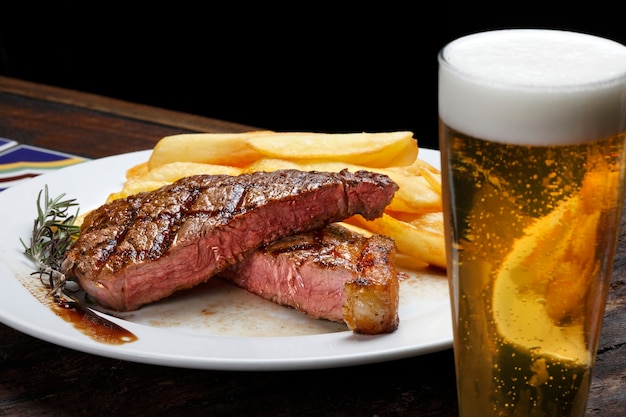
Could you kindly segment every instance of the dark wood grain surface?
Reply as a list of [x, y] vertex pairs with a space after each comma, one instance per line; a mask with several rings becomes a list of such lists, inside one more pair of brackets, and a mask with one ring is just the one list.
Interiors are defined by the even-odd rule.
[[[184, 369], [136, 363], [96, 356], [62, 347], [31, 337], [0, 323], [0, 416], [86, 416], [90, 415], [141, 416], [223, 416], [415, 416], [444, 417], [458, 416], [452, 350], [446, 350], [416, 357], [377, 364], [305, 371], [236, 372]], [[0, 77], [0, 136], [25, 143], [93, 158], [152, 148], [161, 137], [171, 134], [189, 132], [232, 132], [252, 130], [257, 128], [139, 105]], [[588, 407], [587, 416], [623, 416], [626, 404], [626, 224], [624, 222], [620, 241]]]

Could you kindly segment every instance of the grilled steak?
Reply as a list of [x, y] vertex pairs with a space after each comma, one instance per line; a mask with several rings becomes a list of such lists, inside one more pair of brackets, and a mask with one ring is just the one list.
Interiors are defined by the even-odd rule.
[[399, 282], [393, 259], [395, 255], [395, 245], [392, 239], [378, 235], [367, 238], [336, 224], [332, 224], [323, 229], [289, 236], [269, 244], [249, 254], [241, 261], [226, 268], [220, 275], [244, 289], [279, 304], [291, 307], [313, 317], [346, 323], [350, 329], [358, 333], [369, 334], [390, 333], [398, 327]]
[[342, 220], [356, 213], [370, 219], [379, 217], [397, 189], [397, 185], [386, 176], [366, 171], [331, 173], [285, 170], [268, 173], [262, 172], [232, 176], [221, 175], [188, 177], [157, 190], [112, 201], [89, 213], [84, 220], [79, 238], [67, 252], [62, 269], [68, 278], [77, 280], [86, 292], [104, 306], [120, 311], [129, 311], [205, 281], [219, 271], [243, 258], [245, 253], [285, 236], [323, 227], [329, 223]]

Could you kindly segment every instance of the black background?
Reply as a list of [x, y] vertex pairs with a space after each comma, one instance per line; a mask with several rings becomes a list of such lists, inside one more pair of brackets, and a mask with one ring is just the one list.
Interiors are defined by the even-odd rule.
[[429, 4], [425, 2], [370, 4], [334, 2], [331, 6], [320, 3], [283, 3], [280, 8], [268, 4], [233, 2], [218, 7], [213, 3], [198, 3], [194, 8], [183, 2], [134, 9], [110, 4], [56, 2], [46, 6], [21, 4], [19, 8], [0, 6], [0, 74], [240, 123], [272, 130], [356, 131], [412, 130], [422, 147], [437, 148], [437, 52], [448, 42], [462, 35], [483, 30], [518, 27], [538, 27], [571, 30], [595, 34], [626, 43], [626, 19], [617, 3], [529, 2], [491, 3], [489, 7], [475, 2]]

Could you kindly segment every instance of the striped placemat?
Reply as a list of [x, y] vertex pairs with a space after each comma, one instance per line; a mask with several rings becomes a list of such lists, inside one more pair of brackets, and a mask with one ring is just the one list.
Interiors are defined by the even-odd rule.
[[18, 143], [16, 141], [4, 138], [0, 138], [0, 191], [20, 183], [38, 175], [54, 170], [86, 161], [88, 159], [69, 154], [51, 150]]

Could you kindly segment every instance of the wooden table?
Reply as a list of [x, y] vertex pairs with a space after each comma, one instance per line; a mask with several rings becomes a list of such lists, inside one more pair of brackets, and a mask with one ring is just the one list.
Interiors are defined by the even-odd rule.
[[[449, 417], [458, 415], [452, 349], [406, 359], [377, 364], [305, 371], [270, 371], [266, 372], [193, 370], [142, 364], [96, 356], [61, 347], [37, 339], [0, 324], [0, 416], [39, 416], [112, 415], [153, 416], [157, 415], [334, 416], [412, 416]], [[0, 77], [0, 136], [28, 144], [93, 158], [152, 148], [162, 136], [185, 132], [239, 132], [256, 128], [213, 119], [174, 112], [46, 86]], [[623, 416], [626, 404], [626, 225], [623, 226], [588, 408], [588, 416]]]

